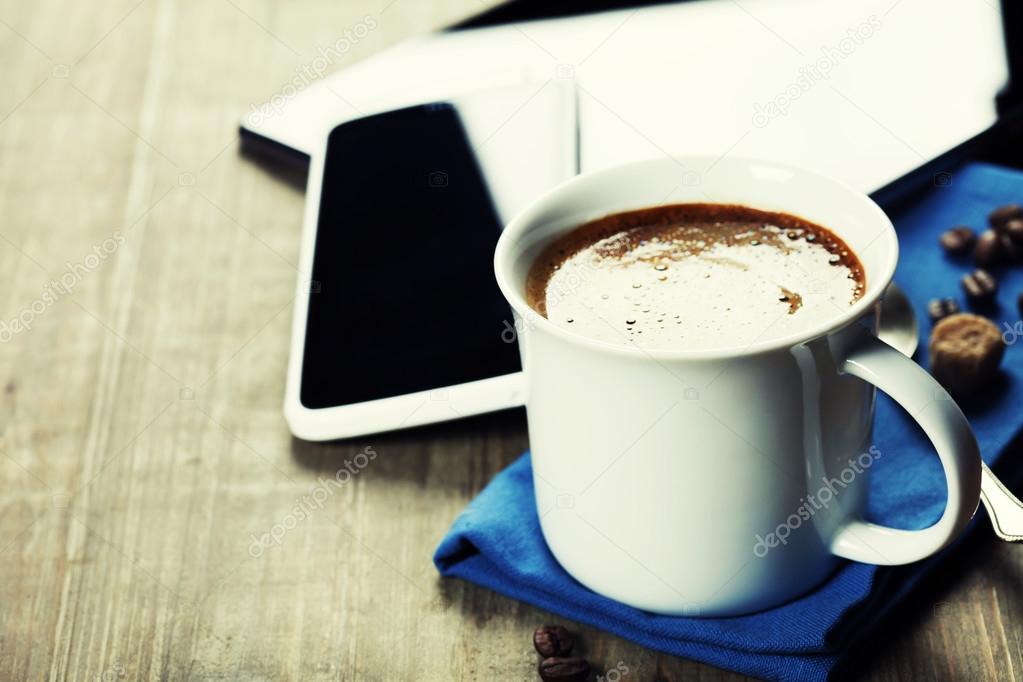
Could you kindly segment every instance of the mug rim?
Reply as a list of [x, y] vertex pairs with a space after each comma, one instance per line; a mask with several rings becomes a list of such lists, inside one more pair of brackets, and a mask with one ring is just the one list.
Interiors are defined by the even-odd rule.
[[[531, 324], [569, 343], [602, 352], [639, 358], [673, 360], [717, 360], [755, 355], [790, 348], [830, 334], [865, 316], [881, 297], [893, 279], [899, 255], [897, 234], [890, 218], [868, 195], [833, 177], [795, 165], [753, 157], [730, 156], [726, 159], [705, 155], [673, 155], [630, 162], [580, 174], [561, 183], [535, 199], [509, 222], [500, 236], [495, 250], [494, 265], [495, 276], [502, 294], [516, 313]], [[875, 239], [886, 239], [888, 248], [885, 261], [877, 276], [871, 278], [863, 295], [842, 314], [801, 331], [747, 344], [708, 349], [654, 349], [602, 341], [558, 326], [529, 306], [523, 293], [510, 283], [510, 268], [521, 254], [513, 251], [513, 243], [534, 228], [537, 215], [552, 204], [556, 204], [566, 192], [608, 176], [652, 166], [664, 165], [668, 161], [684, 166], [712, 167], [721, 163], [767, 166], [828, 183], [840, 190], [875, 214], [883, 232]], [[688, 202], [663, 202], [652, 204], [637, 203], [631, 208], [622, 208], [621, 212]], [[710, 201], [702, 203], [725, 203]]]

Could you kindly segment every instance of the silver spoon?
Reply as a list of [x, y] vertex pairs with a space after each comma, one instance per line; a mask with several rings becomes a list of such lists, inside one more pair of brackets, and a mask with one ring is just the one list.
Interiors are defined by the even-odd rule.
[[[882, 298], [878, 337], [908, 357], [912, 357], [918, 347], [919, 325], [914, 311], [903, 291], [892, 282]], [[1003, 540], [1011, 542], [1023, 542], [1023, 505], [994, 474], [987, 465], [982, 462], [981, 500], [989, 515], [995, 534]]]
[[995, 534], [1003, 540], [1010, 542], [1023, 542], [1023, 503], [1011, 493], [986, 465], [982, 463], [981, 499], [990, 517]]
[[877, 336], [883, 341], [908, 357], [912, 357], [917, 349], [919, 336], [919, 325], [913, 308], [903, 291], [893, 282], [888, 287], [881, 302], [880, 324]]

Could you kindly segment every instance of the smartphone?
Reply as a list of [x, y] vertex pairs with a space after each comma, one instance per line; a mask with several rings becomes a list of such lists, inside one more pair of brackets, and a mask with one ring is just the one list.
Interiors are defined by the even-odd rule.
[[315, 220], [312, 254], [302, 254], [311, 266], [302, 310], [297, 309], [289, 384], [298, 376], [297, 401], [290, 385], [285, 410], [294, 434], [311, 439], [335, 438], [458, 417], [520, 403], [518, 374], [521, 370], [511, 311], [499, 291], [493, 273], [493, 253], [502, 225], [459, 113], [451, 103], [432, 103], [378, 114], [340, 124], [329, 135], [323, 155], [312, 158], [307, 226]]

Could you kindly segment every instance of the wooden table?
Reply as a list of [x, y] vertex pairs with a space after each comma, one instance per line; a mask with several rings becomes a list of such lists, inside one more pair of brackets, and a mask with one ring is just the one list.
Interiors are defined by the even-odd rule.
[[[379, 25], [335, 67], [482, 9], [478, 0], [373, 0], [272, 3], [254, 0], [111, 0], [104, 3], [8, 2], [0, 6], [0, 214], [2, 421], [0, 469], [0, 680], [261, 679], [477, 680], [534, 679], [530, 632], [552, 615], [466, 583], [439, 579], [430, 561], [433, 549], [463, 505], [528, 445], [521, 410], [326, 446], [291, 439], [281, 415], [303, 194], [238, 155], [237, 121], [250, 105], [277, 91], [323, 46], [370, 13]], [[993, 542], [986, 531], [967, 554], [928, 585], [860, 656], [853, 675], [874, 679], [1017, 679], [1023, 670], [1022, 550]], [[602, 671], [623, 662], [635, 680], [737, 679], [741, 676], [653, 652], [586, 626], [579, 629], [587, 654]], [[266, 532], [310, 496], [324, 498], [275, 545], [254, 551], [252, 537]], [[367, 446], [378, 454], [370, 465], [324, 497], [316, 488]]]

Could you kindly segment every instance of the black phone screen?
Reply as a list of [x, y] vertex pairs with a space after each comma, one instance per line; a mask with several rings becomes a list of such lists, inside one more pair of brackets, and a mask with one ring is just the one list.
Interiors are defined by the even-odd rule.
[[493, 252], [502, 227], [458, 113], [451, 104], [442, 103], [411, 107], [348, 122], [332, 130], [327, 145], [307, 319], [300, 396], [303, 406], [313, 409], [345, 405], [514, 373], [521, 369], [516, 345], [508, 342], [512, 315], [498, 289], [493, 272]]

